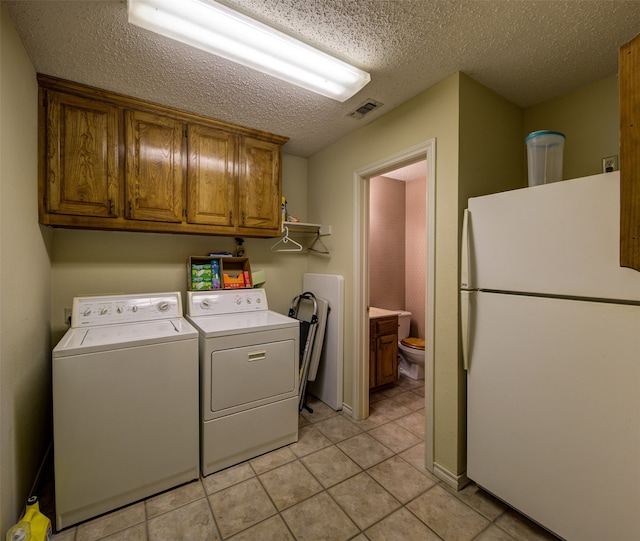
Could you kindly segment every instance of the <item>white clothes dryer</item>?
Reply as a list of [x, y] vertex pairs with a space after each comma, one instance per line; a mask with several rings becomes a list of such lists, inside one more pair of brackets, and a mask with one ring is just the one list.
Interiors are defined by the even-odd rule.
[[202, 474], [207, 475], [298, 440], [299, 339], [299, 322], [295, 319], [269, 310], [264, 289], [239, 289], [241, 290], [187, 291], [187, 318], [199, 332], [200, 370], [200, 453]]
[[53, 412], [56, 527], [61, 529], [199, 477], [198, 420], [198, 333], [183, 317], [180, 292], [156, 294], [78, 297], [73, 300], [72, 326], [53, 350]]

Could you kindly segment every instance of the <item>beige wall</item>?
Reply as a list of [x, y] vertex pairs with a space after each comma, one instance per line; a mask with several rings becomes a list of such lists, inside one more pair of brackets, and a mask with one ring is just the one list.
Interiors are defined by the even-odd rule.
[[522, 135], [523, 110], [467, 76], [462, 75], [460, 94], [460, 217], [470, 197], [514, 189], [526, 186], [526, 180], [520, 175], [522, 168], [526, 168], [524, 161], [524, 139]]
[[35, 74], [3, 4], [0, 8], [0, 324], [0, 535], [4, 536], [7, 529], [19, 518], [50, 440], [51, 429], [50, 414], [51, 380], [49, 312], [50, 300], [50, 264], [49, 259], [50, 231], [39, 228], [37, 221], [37, 92]]
[[[559, 98], [525, 109], [524, 114], [524, 129], [522, 133], [523, 149], [525, 136], [531, 132], [544, 129], [562, 131], [566, 136], [563, 165], [563, 179], [569, 179], [602, 173], [602, 158], [619, 154], [619, 100], [617, 75], [614, 75], [594, 82]], [[525, 160], [523, 178], [526, 179], [526, 162]]]

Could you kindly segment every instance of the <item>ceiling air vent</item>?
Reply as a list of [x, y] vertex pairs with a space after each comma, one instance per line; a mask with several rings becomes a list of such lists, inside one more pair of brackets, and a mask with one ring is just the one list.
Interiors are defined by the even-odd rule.
[[367, 99], [366, 101], [361, 104], [352, 112], [347, 115], [356, 119], [360, 119], [366, 115], [384, 104], [371, 99]]

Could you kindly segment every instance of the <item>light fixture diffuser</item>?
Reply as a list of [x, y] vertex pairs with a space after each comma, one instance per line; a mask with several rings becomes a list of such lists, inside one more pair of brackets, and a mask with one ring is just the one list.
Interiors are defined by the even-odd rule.
[[130, 23], [257, 70], [341, 102], [345, 101], [365, 86], [370, 80], [369, 74], [266, 25], [254, 20], [227, 7], [209, 0], [128, 0], [128, 18]]

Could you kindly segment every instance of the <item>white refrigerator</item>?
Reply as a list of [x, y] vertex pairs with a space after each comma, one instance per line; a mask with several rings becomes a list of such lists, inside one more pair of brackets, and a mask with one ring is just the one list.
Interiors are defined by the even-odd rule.
[[467, 379], [467, 476], [480, 486], [562, 538], [573, 541], [640, 541], [640, 272], [619, 266], [619, 173], [615, 172], [469, 199], [462, 242], [461, 303], [463, 349]]

